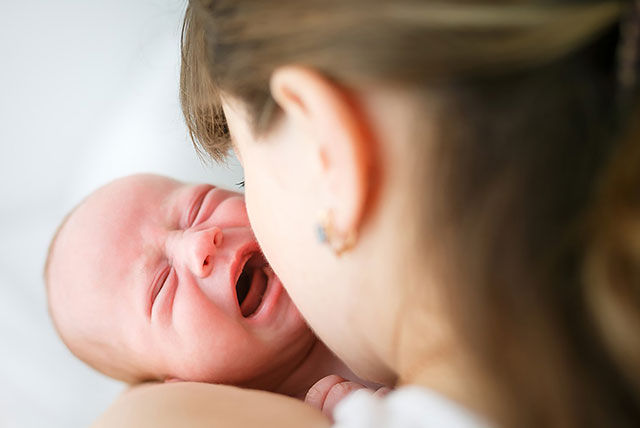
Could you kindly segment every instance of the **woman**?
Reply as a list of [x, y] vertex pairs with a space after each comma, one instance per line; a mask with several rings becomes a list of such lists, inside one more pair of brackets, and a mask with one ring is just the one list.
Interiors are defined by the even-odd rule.
[[[630, 2], [530, 2], [310, 1], [192, 1], [186, 15], [183, 45], [182, 102], [192, 137], [207, 154], [220, 159], [232, 144], [245, 170], [247, 210], [258, 240], [296, 305], [320, 338], [361, 377], [399, 388], [382, 400], [359, 392], [347, 398], [335, 412], [336, 426], [546, 426], [550, 427], [637, 426], [640, 422], [639, 235], [640, 132], [638, 128], [638, 9]], [[212, 385], [179, 384], [145, 387], [125, 394], [101, 420], [104, 426], [204, 425], [321, 426], [330, 422], [301, 403], [270, 394]]]

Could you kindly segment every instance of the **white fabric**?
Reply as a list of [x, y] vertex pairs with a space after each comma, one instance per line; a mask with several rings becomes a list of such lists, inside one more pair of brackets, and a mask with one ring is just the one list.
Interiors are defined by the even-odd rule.
[[364, 389], [355, 391], [338, 404], [334, 412], [335, 423], [332, 428], [470, 428], [482, 428], [491, 426], [461, 406], [429, 390], [413, 386], [399, 388], [383, 398], [374, 397], [370, 391]]

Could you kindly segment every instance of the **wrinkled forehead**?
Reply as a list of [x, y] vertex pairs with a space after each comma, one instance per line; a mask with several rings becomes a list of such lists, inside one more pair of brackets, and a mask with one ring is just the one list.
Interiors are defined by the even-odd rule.
[[92, 194], [76, 208], [60, 232], [53, 250], [50, 274], [52, 287], [51, 296], [52, 309], [57, 310], [56, 306], [62, 306], [60, 316], [71, 322], [78, 322], [73, 315], [92, 313], [101, 308], [111, 313], [117, 310], [125, 310], [131, 302], [139, 259], [144, 249], [149, 229], [161, 224], [167, 217], [173, 196], [183, 185], [175, 180], [151, 175], [140, 175], [117, 180], [101, 188]]

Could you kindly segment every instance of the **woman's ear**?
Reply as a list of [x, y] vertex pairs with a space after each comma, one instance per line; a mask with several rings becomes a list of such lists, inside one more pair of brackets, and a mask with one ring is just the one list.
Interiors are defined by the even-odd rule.
[[371, 161], [374, 149], [367, 124], [353, 96], [346, 90], [314, 70], [300, 66], [284, 66], [275, 70], [270, 81], [272, 96], [283, 111], [286, 120], [291, 122], [298, 132], [303, 133], [305, 141], [311, 142], [311, 148], [318, 165], [320, 183], [319, 208], [331, 215], [332, 228], [339, 234], [345, 235], [357, 232], [363, 219], [372, 181]]

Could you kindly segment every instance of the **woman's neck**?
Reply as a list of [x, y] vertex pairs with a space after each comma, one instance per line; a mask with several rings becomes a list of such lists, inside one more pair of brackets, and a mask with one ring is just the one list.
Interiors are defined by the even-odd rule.
[[[455, 340], [453, 335], [443, 333], [446, 329], [435, 331], [415, 329], [410, 327], [402, 334], [403, 338], [400, 342], [397, 363], [399, 378], [398, 386], [415, 385], [426, 387], [459, 404], [487, 420], [496, 420], [501, 411], [498, 405], [497, 395], [491, 386], [492, 384], [474, 364], [469, 352]], [[416, 342], [423, 344], [419, 349], [415, 347]], [[431, 337], [427, 344], [425, 344], [425, 337]], [[416, 335], [418, 331], [422, 334]]]

